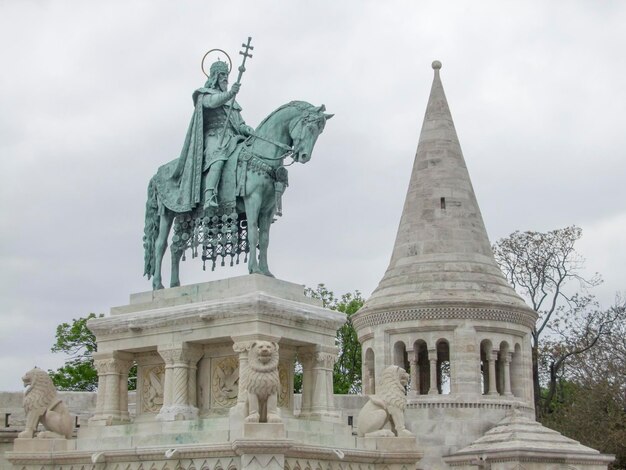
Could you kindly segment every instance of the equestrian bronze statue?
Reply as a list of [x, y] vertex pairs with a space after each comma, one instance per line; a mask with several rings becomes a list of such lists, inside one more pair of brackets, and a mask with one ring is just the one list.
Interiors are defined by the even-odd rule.
[[194, 111], [180, 157], [160, 167], [148, 186], [144, 235], [145, 266], [144, 274], [152, 278], [153, 289], [162, 289], [161, 267], [170, 231], [174, 229], [170, 249], [172, 258], [171, 287], [179, 286], [179, 264], [188, 248], [194, 257], [200, 255], [205, 263], [210, 262], [213, 270], [219, 258], [223, 267], [228, 259], [231, 266], [243, 255], [250, 272], [271, 276], [267, 259], [270, 226], [276, 215], [281, 215], [281, 197], [288, 184], [285, 159], [290, 158], [295, 162], [305, 163], [309, 161], [315, 144], [331, 114], [326, 114], [324, 104], [317, 107], [302, 101], [293, 101], [281, 106], [264, 119], [256, 129], [247, 126], [241, 115], [241, 108], [235, 99], [251, 48], [249, 39], [242, 52], [243, 60], [237, 80], [228, 91], [229, 64], [220, 60], [212, 63], [205, 86], [193, 92]]

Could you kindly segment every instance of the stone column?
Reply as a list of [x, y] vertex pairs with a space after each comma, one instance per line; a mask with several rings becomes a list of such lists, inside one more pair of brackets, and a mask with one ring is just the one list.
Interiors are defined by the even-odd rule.
[[105, 372], [106, 360], [102, 359], [94, 359], [94, 368], [96, 369], [98, 376], [98, 386], [96, 406], [94, 416], [90, 418], [90, 422], [95, 420], [95, 418], [99, 417], [103, 414], [105, 397], [106, 383], [108, 376]]
[[511, 381], [510, 366], [512, 359], [512, 352], [507, 352], [503, 358], [504, 384], [503, 393], [504, 396], [513, 396], [511, 389]]
[[280, 347], [279, 371], [280, 385], [281, 388], [278, 395], [278, 407], [293, 417], [293, 393], [295, 357], [296, 352], [294, 349], [287, 347]]
[[311, 414], [312, 398], [314, 391], [314, 377], [313, 372], [314, 356], [313, 352], [308, 351], [306, 352], [298, 352], [298, 357], [303, 367], [302, 390], [301, 417], [308, 416]]
[[239, 381], [237, 401], [237, 406], [245, 406], [246, 400], [248, 369], [248, 354], [252, 341], [235, 341], [233, 345], [233, 349], [239, 356]]
[[130, 369], [134, 363], [130, 358], [126, 360], [118, 360], [119, 382], [119, 386], [118, 390], [119, 396], [119, 418], [120, 422], [130, 422], [130, 418], [128, 408], [128, 378]]
[[496, 383], [496, 369], [495, 365], [497, 360], [498, 350], [493, 350], [489, 355], [488, 361], [489, 375], [489, 386], [488, 395], [498, 395]]
[[417, 367], [418, 369], [417, 355], [417, 351], [409, 350], [407, 354], [409, 358], [410, 370], [410, 389], [409, 396], [416, 397], [419, 393], [419, 381]]
[[188, 370], [188, 402], [195, 407], [198, 408], [197, 395], [197, 365], [199, 360], [203, 357], [204, 353], [202, 349], [198, 348], [194, 353], [198, 357], [190, 359]]
[[430, 385], [428, 395], [435, 395], [439, 394], [437, 386], [437, 353], [436, 349], [428, 349], [428, 355], [430, 366]]
[[333, 386], [333, 369], [337, 356], [336, 348], [327, 348], [317, 347], [313, 359], [313, 368], [314, 386], [311, 404], [311, 415], [320, 417], [327, 416], [331, 416], [335, 417], [335, 412]]
[[128, 390], [127, 386], [128, 372], [132, 364], [132, 354], [119, 351], [104, 353], [94, 353], [94, 365], [98, 373], [98, 391], [96, 409], [94, 416], [90, 419], [90, 423], [97, 425], [105, 425], [120, 424], [129, 421], [128, 408]]
[[156, 419], [167, 421], [196, 418], [198, 414], [198, 409], [195, 402], [195, 393], [190, 393], [191, 384], [195, 392], [196, 382], [195, 378], [196, 364], [203, 354], [202, 348], [187, 343], [159, 346], [158, 351], [165, 363], [164, 392], [164, 403]]

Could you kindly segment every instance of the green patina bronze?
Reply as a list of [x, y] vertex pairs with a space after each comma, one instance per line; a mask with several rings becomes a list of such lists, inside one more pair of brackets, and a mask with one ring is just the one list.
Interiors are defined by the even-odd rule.
[[274, 111], [254, 130], [246, 125], [241, 115], [241, 108], [235, 99], [251, 48], [249, 39], [243, 46], [243, 60], [237, 81], [227, 91], [229, 68], [225, 62], [219, 61], [212, 63], [206, 85], [193, 93], [194, 111], [180, 157], [160, 167], [149, 183], [144, 234], [145, 265], [144, 274], [152, 278], [153, 289], [162, 289], [161, 266], [170, 230], [175, 227], [170, 250], [172, 256], [171, 287], [179, 286], [179, 262], [189, 248], [195, 258], [200, 252], [204, 262], [209, 261], [213, 268], [220, 257], [222, 266], [229, 257], [231, 267], [241, 254], [248, 257], [249, 272], [272, 276], [268, 268], [267, 253], [269, 242], [269, 229], [275, 215], [281, 215], [281, 197], [288, 183], [284, 160], [290, 156], [294, 162], [309, 162], [317, 138], [332, 115], [324, 113], [324, 105], [317, 107], [303, 101], [292, 101]]

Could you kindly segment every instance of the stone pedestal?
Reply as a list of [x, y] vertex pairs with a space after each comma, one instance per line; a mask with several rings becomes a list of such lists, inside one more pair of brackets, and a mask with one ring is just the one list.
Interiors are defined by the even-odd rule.
[[243, 428], [243, 438], [262, 439], [283, 439], [286, 437], [284, 424], [280, 423], [244, 423]]
[[307, 416], [317, 419], [337, 420], [332, 391], [332, 371], [337, 352], [335, 345], [335, 333], [345, 320], [345, 315], [322, 308], [319, 301], [305, 296], [303, 286], [259, 275], [250, 275], [225, 280], [131, 295], [130, 304], [111, 309], [111, 317], [91, 320], [88, 327], [96, 334], [98, 345], [96, 363], [99, 373], [98, 409], [91, 423], [110, 425], [128, 420], [128, 408], [124, 383], [133, 360], [140, 366], [137, 407], [141, 413], [151, 413], [163, 421], [188, 420], [197, 418], [201, 409], [203, 415], [225, 414], [233, 405], [245, 403], [247, 356], [250, 346], [257, 340], [275, 341], [279, 346], [279, 373], [281, 381], [278, 404], [284, 414], [292, 416], [293, 398], [293, 369], [296, 356], [303, 364], [305, 377], [303, 387]]
[[13, 452], [18, 453], [37, 453], [56, 452], [73, 450], [75, 446], [75, 441], [62, 438], [52, 438], [48, 439], [36, 438], [18, 438], [14, 440]]
[[357, 439], [357, 446], [362, 449], [392, 452], [413, 452], [417, 451], [417, 443], [415, 437], [363, 437]]
[[[415, 450], [407, 451], [384, 450], [383, 444], [366, 449], [358, 447], [347, 418], [336, 407], [333, 392], [333, 368], [337, 353], [335, 342], [336, 331], [345, 322], [345, 315], [322, 308], [319, 301], [304, 296], [304, 286], [257, 275], [251, 275], [220, 281], [131, 295], [129, 305], [113, 308], [109, 317], [90, 320], [89, 327], [96, 336], [99, 350], [94, 360], [100, 377], [95, 415], [86, 426], [81, 426], [76, 441], [27, 440], [35, 443], [17, 443], [14, 451], [7, 454], [7, 459], [20, 470], [50, 470], [62, 468], [147, 468], [191, 470], [201, 468], [227, 468], [233, 470], [295, 470], [299, 468], [367, 468], [371, 470], [399, 470], [415, 467], [423, 454]], [[277, 343], [279, 387], [275, 399], [281, 423], [245, 423], [249, 410], [248, 391], [253, 380], [258, 384], [260, 369], [251, 366], [259, 357], [253, 345], [260, 341]], [[137, 364], [136, 418], [129, 423], [127, 375], [132, 364]], [[295, 359], [303, 364], [302, 413], [294, 413], [293, 379]]]

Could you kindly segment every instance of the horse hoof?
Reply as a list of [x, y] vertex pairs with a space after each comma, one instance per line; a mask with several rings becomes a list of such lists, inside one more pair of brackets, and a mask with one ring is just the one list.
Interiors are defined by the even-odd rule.
[[179, 287], [180, 286], [180, 282], [172, 282], [170, 285], [171, 288], [175, 287]]
[[159, 284], [153, 285], [153, 290], [159, 290], [164, 289], [164, 287], [162, 283], [157, 283]]
[[264, 270], [266, 271], [262, 271], [262, 275], [263, 274], [269, 277], [275, 278], [275, 276], [268, 270]]

